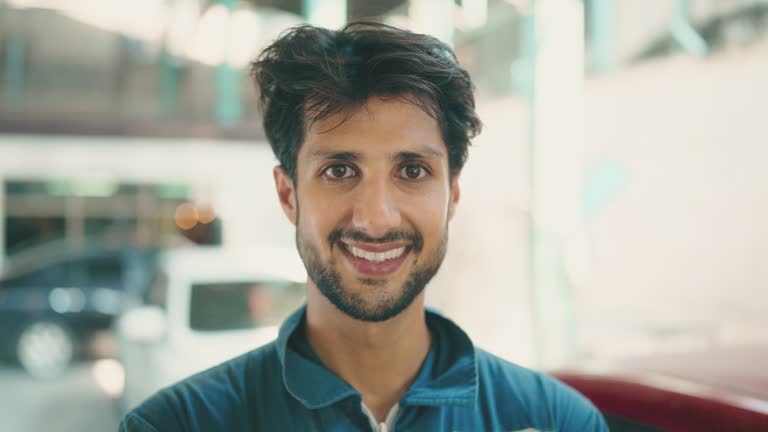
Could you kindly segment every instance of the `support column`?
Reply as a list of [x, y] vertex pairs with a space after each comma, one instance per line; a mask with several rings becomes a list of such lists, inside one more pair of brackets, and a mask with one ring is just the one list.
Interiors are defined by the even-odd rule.
[[80, 250], [83, 246], [85, 242], [85, 220], [84, 197], [72, 194], [66, 197], [65, 236], [67, 246], [72, 250]]
[[302, 4], [303, 16], [308, 23], [313, 25], [333, 30], [337, 30], [346, 24], [348, 18], [347, 13], [347, 0], [303, 0]]
[[5, 210], [6, 202], [5, 196], [6, 190], [5, 178], [0, 177], [0, 275], [4, 273], [6, 258], [6, 239], [5, 232], [6, 228], [5, 224], [7, 215]]
[[5, 62], [3, 69], [3, 95], [4, 103], [2, 104], [6, 110], [13, 112], [21, 111], [23, 107], [25, 80], [26, 45], [24, 39], [18, 34], [11, 32], [5, 41]]
[[176, 116], [178, 112], [178, 71], [173, 54], [171, 53], [166, 45], [161, 49], [160, 70], [160, 75], [159, 79], [160, 83], [161, 111], [163, 115], [171, 118]]
[[709, 54], [709, 47], [705, 39], [697, 31], [693, 26], [690, 19], [690, 0], [676, 0], [675, 11], [672, 21], [671, 28], [673, 36], [680, 46], [690, 54], [701, 57]]
[[584, 159], [583, 101], [584, 45], [583, 8], [581, 0], [536, 0], [534, 4], [535, 54], [533, 65], [533, 90], [531, 96], [531, 140], [530, 151], [532, 224], [531, 229], [531, 276], [535, 339], [540, 367], [559, 367], [574, 359], [576, 349], [572, 278], [569, 272], [569, 250], [571, 243], [583, 234], [583, 222], [581, 210], [581, 193]]
[[[242, 71], [225, 62], [216, 66], [215, 77], [216, 98], [215, 103], [215, 114], [217, 122], [221, 125], [226, 126], [231, 126], [237, 123], [242, 117], [243, 113], [241, 95], [241, 88], [240, 84]], [[231, 13], [237, 6], [239, 0], [217, 0], [218, 4], [225, 6]]]
[[589, 39], [591, 55], [590, 64], [592, 69], [597, 72], [609, 71], [615, 67], [616, 61], [616, 19], [615, 0], [587, 0], [589, 27]]
[[436, 37], [450, 46], [453, 46], [454, 18], [455, 4], [453, 0], [409, 0], [409, 16], [412, 23], [412, 30], [419, 33], [429, 34]]

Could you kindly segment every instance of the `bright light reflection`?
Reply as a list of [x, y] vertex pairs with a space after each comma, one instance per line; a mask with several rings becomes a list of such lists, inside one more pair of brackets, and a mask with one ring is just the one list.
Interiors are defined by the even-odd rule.
[[205, 205], [201, 205], [197, 207], [197, 219], [199, 223], [206, 224], [213, 222], [216, 218], [216, 214], [212, 207]]
[[198, 23], [197, 31], [187, 47], [186, 52], [188, 56], [208, 65], [213, 65], [220, 64], [224, 59], [224, 52], [230, 32], [226, 30], [229, 24], [230, 13], [227, 8], [222, 5], [214, 5], [205, 11]]
[[166, 40], [169, 51], [176, 56], [184, 56], [184, 52], [190, 40], [192, 40], [196, 32], [201, 11], [197, 2], [189, 2], [183, 3], [177, 2], [169, 16], [169, 20]]
[[288, 27], [299, 23], [298, 19], [292, 19], [288, 13], [277, 14], [266, 11], [257, 12], [249, 9], [239, 9], [233, 12], [220, 4], [211, 5], [201, 16], [199, 6], [194, 2], [170, 5], [164, 0], [133, 0], [129, 2], [114, 0], [6, 0], [10, 7], [20, 9], [36, 8], [49, 9], [88, 25], [152, 44], [161, 44], [164, 39], [172, 54], [212, 66], [226, 62], [235, 67], [245, 67], [266, 42]]
[[6, 0], [7, 4], [11, 7], [20, 9], [29, 8], [45, 8], [54, 9], [66, 2], [66, 0]]
[[228, 30], [228, 40], [226, 56], [227, 63], [236, 67], [245, 67], [257, 53], [257, 48], [253, 42], [259, 39], [261, 32], [259, 18], [253, 12], [246, 10], [237, 10], [231, 16], [227, 26]]
[[45, 0], [8, 0], [9, 6], [19, 8], [44, 8], [54, 10], [64, 15], [98, 28], [113, 32], [117, 32], [127, 36], [146, 41], [158, 41], [162, 35], [168, 18], [168, 8], [163, 0], [134, 0], [129, 3], [115, 0], [59, 0], [55, 1]]
[[180, 228], [184, 230], [188, 230], [192, 228], [197, 225], [198, 221], [198, 216], [197, 209], [190, 203], [183, 203], [178, 206], [175, 212], [174, 218], [176, 225]]
[[102, 359], [95, 362], [91, 369], [91, 374], [98, 387], [106, 394], [111, 397], [117, 397], [121, 395], [124, 389], [125, 379], [125, 374], [123, 366], [117, 361], [113, 359]]
[[488, 16], [488, 0], [464, 0], [462, 3], [462, 10], [463, 24], [469, 29], [474, 29], [482, 26], [486, 24]]

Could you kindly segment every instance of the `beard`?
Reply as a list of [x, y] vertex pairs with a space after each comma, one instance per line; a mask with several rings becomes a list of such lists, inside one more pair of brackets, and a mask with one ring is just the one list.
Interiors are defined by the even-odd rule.
[[[447, 251], [448, 229], [446, 223], [439, 243], [433, 250], [422, 256], [423, 248], [423, 239], [416, 233], [404, 231], [391, 231], [381, 238], [375, 239], [360, 231], [336, 229], [329, 234], [328, 243], [330, 252], [328, 261], [323, 263], [319, 246], [304, 240], [298, 227], [296, 233], [297, 248], [310, 278], [326, 298], [338, 309], [347, 315], [360, 321], [373, 322], [385, 321], [399, 314], [412, 303], [438, 271]], [[410, 241], [415, 258], [414, 266], [400, 289], [386, 290], [376, 287], [387, 284], [386, 280], [371, 278], [358, 278], [362, 293], [352, 292], [341, 280], [341, 276], [336, 269], [336, 263], [332, 253], [334, 247], [338, 247], [340, 240], [345, 239], [377, 243], [383, 243], [404, 240]]]

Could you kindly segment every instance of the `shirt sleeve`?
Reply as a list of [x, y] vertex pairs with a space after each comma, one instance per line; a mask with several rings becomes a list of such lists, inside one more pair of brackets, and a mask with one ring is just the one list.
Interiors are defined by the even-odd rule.
[[609, 432], [609, 430], [602, 415], [597, 410], [593, 408], [593, 410], [585, 415], [581, 415], [576, 418], [570, 419], [558, 427], [557, 431], [560, 432], [580, 431], [589, 432]]
[[156, 428], [137, 414], [129, 413], [120, 423], [118, 431], [121, 432], [159, 432]]
[[610, 432], [601, 413], [587, 398], [577, 391], [561, 382], [549, 376], [543, 376], [545, 391], [549, 400], [551, 422], [557, 432]]

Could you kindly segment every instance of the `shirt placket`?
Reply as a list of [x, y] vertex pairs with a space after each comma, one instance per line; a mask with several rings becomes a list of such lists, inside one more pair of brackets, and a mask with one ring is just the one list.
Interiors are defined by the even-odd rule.
[[373, 432], [394, 432], [394, 426], [399, 410], [399, 404], [395, 404], [390, 410], [387, 415], [384, 422], [379, 423], [373, 414], [363, 402], [361, 402], [361, 407], [362, 411], [368, 419]]

